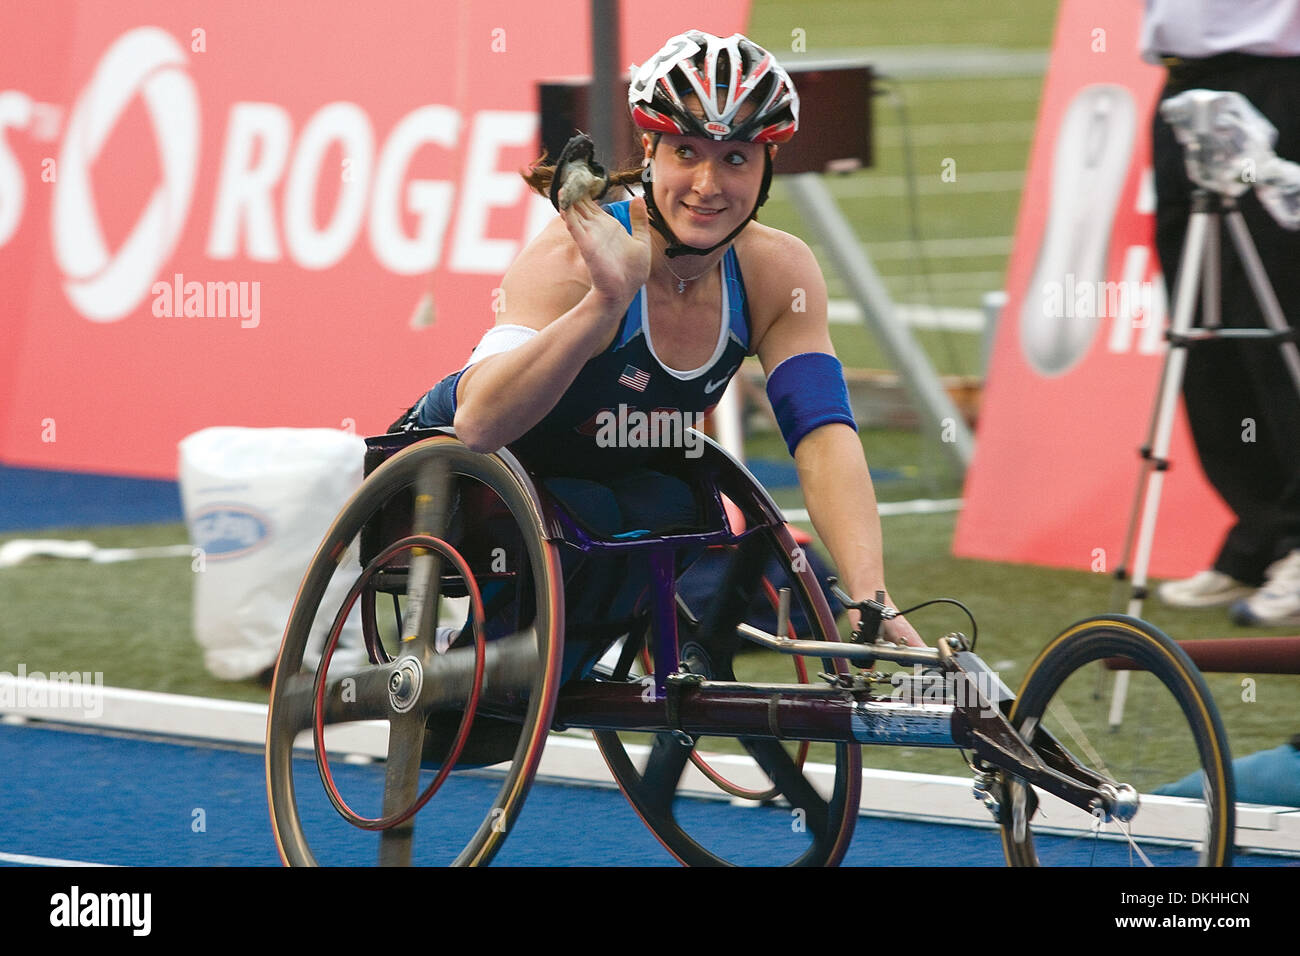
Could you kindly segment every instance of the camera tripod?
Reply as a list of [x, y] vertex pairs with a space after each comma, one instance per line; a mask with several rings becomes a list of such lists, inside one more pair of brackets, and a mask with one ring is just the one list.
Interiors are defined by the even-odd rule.
[[[1115, 574], [1117, 581], [1130, 580], [1126, 613], [1139, 618], [1148, 593], [1147, 575], [1176, 411], [1185, 372], [1188, 348], [1196, 342], [1213, 339], [1248, 339], [1278, 344], [1289, 374], [1300, 397], [1300, 352], [1296, 343], [1296, 332], [1288, 325], [1235, 198], [1202, 188], [1194, 190], [1188, 230], [1180, 264], [1171, 327], [1167, 335], [1169, 344], [1146, 440], [1139, 452], [1142, 462], [1126, 535], [1122, 560]], [[1220, 250], [1220, 223], [1225, 223], [1268, 328], [1223, 328], [1221, 324]], [[1118, 726], [1122, 718], [1128, 672], [1120, 670], [1117, 676], [1110, 717], [1111, 726]], [[1198, 299], [1198, 283], [1203, 320], [1199, 329], [1191, 327]], [[1131, 574], [1127, 567], [1137, 548]]]

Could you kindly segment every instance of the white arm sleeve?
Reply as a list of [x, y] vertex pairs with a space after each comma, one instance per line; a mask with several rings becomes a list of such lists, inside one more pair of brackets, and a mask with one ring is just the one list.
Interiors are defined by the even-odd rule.
[[487, 357], [509, 351], [521, 345], [537, 334], [538, 330], [518, 325], [504, 324], [489, 328], [473, 351], [468, 361], [463, 368], [467, 368]]

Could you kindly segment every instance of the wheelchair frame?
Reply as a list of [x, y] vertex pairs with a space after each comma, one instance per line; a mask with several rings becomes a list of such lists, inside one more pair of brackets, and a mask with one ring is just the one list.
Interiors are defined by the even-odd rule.
[[[479, 720], [521, 724], [503, 796], [456, 863], [487, 863], [503, 842], [534, 776], [547, 730], [591, 729], [619, 785], [660, 842], [683, 863], [724, 863], [686, 832], [672, 809], [677, 780], [696, 738], [720, 735], [739, 739], [774, 783], [764, 795], [815, 807], [813, 846], [795, 863], [836, 864], [842, 859], [853, 833], [861, 778], [859, 745], [946, 747], [969, 751], [975, 794], [991, 812], [1010, 864], [1038, 863], [1029, 826], [1042, 792], [1122, 829], [1138, 814], [1143, 800], [1131, 785], [1085, 766], [1039, 722], [1063, 676], [1090, 661], [1117, 656], [1158, 674], [1189, 720], [1206, 781], [1201, 862], [1221, 866], [1232, 857], [1233, 801], [1230, 759], [1218, 714], [1199, 674], [1176, 644], [1144, 622], [1120, 616], [1088, 619], [1061, 634], [1034, 664], [1018, 699], [958, 634], [947, 634], [932, 647], [901, 647], [880, 638], [880, 622], [897, 612], [873, 601], [857, 603], [863, 622], [848, 643], [840, 641], [833, 613], [774, 502], [746, 469], [703, 435], [704, 456], [692, 464], [693, 487], [702, 488], [708, 531], [625, 539], [599, 538], [546, 494], [508, 450], [476, 457], [447, 428], [369, 438], [365, 482], [331, 531], [304, 580], [276, 667], [268, 719], [267, 774], [272, 824], [285, 863], [316, 862], [299, 818], [292, 774], [293, 740], [310, 727], [320, 776], [335, 807], [354, 826], [381, 831], [380, 863], [410, 863], [414, 817], [460, 760]], [[644, 562], [650, 573], [650, 607], [645, 619], [654, 677], [633, 681], [626, 651], [614, 671], [559, 686], [559, 661], [564, 641], [564, 598], [557, 587], [558, 547], [574, 548], [591, 561], [621, 556]], [[479, 576], [448, 538], [454, 509], [453, 475], [507, 486], [536, 582], [534, 630], [489, 641]], [[676, 558], [687, 550], [730, 549], [735, 556], [751, 554], [760, 539], [782, 555], [814, 639], [790, 636], [790, 588], [779, 595], [776, 634], [722, 615], [721, 637], [683, 606], [676, 589]], [[382, 816], [364, 818], [341, 801], [323, 744], [326, 724], [384, 718], [391, 726]], [[824, 685], [735, 681], [730, 656], [739, 639], [781, 654], [822, 659]], [[359, 576], [334, 619], [316, 674], [303, 667], [308, 636], [328, 580], [348, 553], [341, 537], [357, 535], [362, 539]], [[836, 784], [830, 798], [819, 798], [781, 746], [783, 739], [837, 744]], [[471, 596], [473, 647], [434, 647], [438, 598], [453, 585]], [[344, 622], [359, 599], [369, 665], [340, 675], [328, 671]], [[434, 781], [418, 794], [418, 779], [435, 715], [460, 716]], [[389, 655], [377, 633], [374, 593], [391, 589], [401, 635], [398, 655]], [[885, 683], [876, 662], [918, 665], [944, 682], [940, 702], [913, 681]], [[658, 735], [646, 767], [638, 772], [616, 734], [627, 730]], [[727, 575], [753, 576], [749, 558], [733, 557]], [[736, 583], [727, 579], [715, 604], [731, 607]], [[365, 500], [365, 522], [357, 529], [343, 520]], [[744, 515], [741, 530], [726, 515], [724, 496]], [[703, 628], [702, 643], [682, 642], [682, 628]], [[390, 563], [401, 554], [411, 555], [404, 568]], [[408, 601], [399, 613], [398, 590]]]

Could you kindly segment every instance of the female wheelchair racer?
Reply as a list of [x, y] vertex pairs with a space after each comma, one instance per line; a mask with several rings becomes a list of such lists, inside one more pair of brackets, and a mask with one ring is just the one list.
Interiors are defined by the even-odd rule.
[[[1226, 738], [1206, 686], [1176, 644], [1141, 621], [1117, 616], [1087, 619], [1058, 636], [1031, 666], [1019, 695], [1012, 695], [974, 653], [975, 635], [948, 634], [928, 648], [902, 619], [869, 598], [885, 588], [875, 497], [827, 331], [825, 284], [806, 244], [752, 220], [768, 189], [774, 153], [798, 125], [798, 100], [784, 70], [748, 39], [691, 33], [674, 38], [633, 77], [628, 103], [641, 134], [646, 166], [612, 178], [647, 183], [644, 197], [602, 208], [588, 198], [560, 203], [562, 215], [525, 249], [504, 279], [504, 309], [465, 367], [424, 394], [388, 435], [367, 439], [367, 478], [328, 531], [302, 582], [277, 663], [268, 710], [267, 796], [282, 859], [312, 865], [323, 847], [352, 860], [335, 817], [312, 817], [312, 769], [338, 816], [358, 830], [378, 831], [380, 864], [449, 857], [462, 866], [490, 862], [515, 824], [552, 729], [587, 729], [615, 781], [658, 840], [682, 863], [713, 864], [776, 856], [805, 866], [840, 862], [853, 835], [862, 784], [860, 744], [950, 747], [970, 752], [975, 794], [997, 823], [1008, 863], [1148, 861], [1130, 826], [1167, 841], [1166, 809], [1191, 822], [1179, 836], [1204, 864], [1228, 863], [1233, 843], [1233, 787]], [[843, 643], [811, 567], [798, 567], [796, 544], [773, 502], [743, 469], [711, 443], [657, 450], [630, 438], [611, 441], [603, 422], [656, 412], [682, 423], [708, 409], [748, 354], [757, 354], [813, 519], [865, 621]], [[1084, 741], [1082, 762], [1065, 745], [1083, 727], [1056, 721], [1055, 702], [1068, 700], [1072, 714], [1094, 697], [1112, 657], [1151, 672], [1140, 700], [1161, 707]], [[754, 807], [781, 799], [792, 813], [717, 824], [681, 793], [688, 761], [716, 788]], [[329, 737], [363, 721], [387, 725], [382, 772], [334, 772]], [[741, 642], [795, 657], [801, 684], [778, 684], [735, 672]], [[1203, 773], [1204, 800], [1163, 807], [1145, 767], [1155, 751], [1168, 756], [1165, 779]], [[921, 668], [973, 693], [932, 702], [924, 685], [874, 670], [875, 661]], [[358, 616], [369, 665], [329, 668], [345, 626]], [[696, 600], [677, 587], [704, 563], [722, 561], [726, 572]], [[468, 627], [436, 633], [442, 597], [468, 601]], [[702, 756], [695, 742], [714, 736], [735, 739], [748, 757]], [[804, 770], [809, 741], [833, 744], [833, 770]], [[415, 835], [414, 817], [446, 781], [453, 794]], [[590, 666], [629, 621], [617, 664]], [[759, 626], [752, 599], [764, 592], [778, 624]], [[1063, 826], [1085, 838], [1035, 842], [1034, 833]], [[318, 664], [307, 652], [318, 623], [329, 629]], [[824, 687], [807, 680], [804, 657], [822, 661]], [[297, 757], [299, 737], [311, 733], [315, 767]], [[545, 190], [550, 171], [540, 168], [529, 180]], [[759, 562], [770, 557], [784, 566], [770, 577]], [[352, 582], [338, 605], [327, 589]], [[1039, 794], [1057, 801], [1038, 815]]]
[[[800, 239], [754, 221], [767, 195], [778, 146], [798, 129], [799, 100], [789, 76], [769, 53], [739, 34], [726, 39], [695, 31], [674, 37], [636, 72], [627, 99], [644, 151], [643, 168], [615, 174], [613, 182], [643, 181], [645, 196], [603, 207], [584, 195], [571, 205], [522, 251], [502, 281], [502, 309], [465, 367], [436, 384], [394, 428], [450, 426], [472, 451], [488, 452], [506, 445], [543, 479], [544, 486], [600, 534], [662, 533], [691, 524], [693, 497], [680, 480], [646, 468], [644, 449], [608, 446], [593, 427], [599, 416], [643, 410], [682, 416], [688, 421], [714, 406], [745, 356], [757, 354], [768, 377], [767, 390], [796, 466], [812, 522], [830, 551], [846, 591], [859, 599], [885, 592], [881, 532], [874, 491], [828, 331], [825, 281], [810, 250]], [[587, 606], [618, 583], [585, 580], [565, 588]], [[601, 647], [570, 647], [564, 670], [571, 677], [597, 656]], [[886, 635], [898, 643], [923, 644], [903, 618], [886, 623]], [[539, 192], [547, 192], [555, 169], [540, 166], [527, 178]], [[626, 609], [636, 587], [625, 585], [612, 607]]]

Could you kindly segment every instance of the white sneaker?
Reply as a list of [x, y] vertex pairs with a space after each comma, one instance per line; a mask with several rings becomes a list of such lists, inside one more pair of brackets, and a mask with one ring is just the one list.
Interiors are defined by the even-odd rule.
[[1300, 550], [1296, 550], [1269, 566], [1266, 572], [1266, 584], [1247, 599], [1235, 601], [1228, 613], [1234, 622], [1241, 625], [1266, 626], [1291, 626], [1300, 625]]
[[1165, 582], [1158, 587], [1156, 592], [1161, 601], [1169, 606], [1185, 608], [1204, 608], [1228, 605], [1239, 599], [1248, 597], [1255, 592], [1254, 588], [1218, 571], [1206, 570], [1184, 580]]

